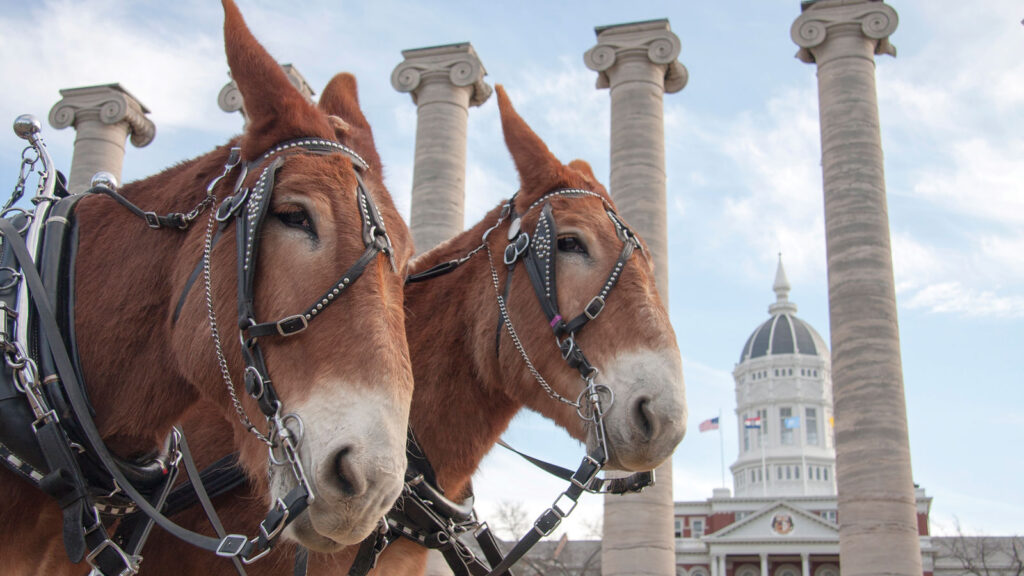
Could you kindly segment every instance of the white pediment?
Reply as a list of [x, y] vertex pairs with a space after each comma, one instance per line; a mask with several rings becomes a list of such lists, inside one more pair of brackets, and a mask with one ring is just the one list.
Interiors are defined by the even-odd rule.
[[838, 542], [839, 535], [837, 525], [815, 514], [793, 506], [783, 501], [777, 501], [710, 535], [703, 537], [706, 543], [718, 543], [752, 541], [763, 542], [808, 541], [831, 541]]

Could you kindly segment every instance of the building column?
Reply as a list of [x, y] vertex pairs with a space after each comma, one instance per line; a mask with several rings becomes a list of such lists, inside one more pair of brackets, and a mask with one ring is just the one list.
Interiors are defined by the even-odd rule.
[[769, 571], [768, 557], [767, 553], [760, 553], [760, 576], [770, 576]]
[[809, 553], [803, 552], [801, 555], [801, 564], [802, 576], [810, 576], [810, 570]]
[[[681, 48], [679, 39], [671, 30], [667, 19], [595, 28], [598, 43], [584, 54], [585, 65], [598, 73], [597, 88], [610, 88], [611, 104], [611, 159], [610, 192], [621, 215], [647, 242], [655, 265], [656, 283], [663, 302], [668, 307], [668, 262], [666, 220], [666, 186], [663, 108], [663, 94], [681, 91], [687, 80], [687, 70], [677, 59]], [[670, 460], [657, 469], [657, 484], [640, 494], [606, 496], [604, 504], [604, 535], [602, 547], [602, 573], [606, 575], [636, 574], [672, 576], [675, 572], [675, 552], [673, 536], [672, 468]]]
[[720, 573], [719, 568], [719, 562], [720, 556], [716, 555], [710, 555], [710, 576], [725, 576]]
[[[244, 104], [242, 95], [236, 83], [233, 79], [223, 86], [218, 95], [217, 102], [219, 107], [226, 113], [240, 112], [247, 123], [247, 118], [243, 106]], [[282, 68], [292, 85], [308, 100], [312, 101], [312, 98], [315, 93], [306, 80], [292, 64], [283, 64]]]
[[417, 125], [410, 223], [417, 254], [428, 250], [463, 230], [468, 107], [482, 105], [490, 95], [493, 89], [482, 80], [487, 73], [470, 43], [462, 43], [403, 51], [404, 60], [393, 71], [391, 77], [392, 87], [401, 92], [408, 92], [417, 106]]
[[155, 138], [155, 124], [145, 116], [150, 111], [118, 84], [109, 84], [59, 90], [62, 98], [50, 111], [49, 122], [56, 130], [73, 126], [76, 132], [68, 188], [71, 193], [80, 193], [90, 188], [93, 175], [101, 171], [109, 172], [121, 181], [126, 139], [130, 138], [135, 147], [145, 147]]
[[803, 3], [803, 12], [792, 25], [791, 36], [800, 47], [797, 58], [817, 65], [830, 313], [841, 572], [846, 576], [885, 573], [917, 576], [922, 573], [904, 396], [881, 141], [875, 82], [875, 54], [896, 54], [888, 39], [897, 27], [897, 13], [879, 0], [819, 0]]

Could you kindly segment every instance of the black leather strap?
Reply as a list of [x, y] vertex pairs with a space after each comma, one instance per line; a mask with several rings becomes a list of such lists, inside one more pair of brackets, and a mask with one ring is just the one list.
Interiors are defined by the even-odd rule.
[[[11, 246], [22, 268], [23, 279], [29, 284], [29, 293], [36, 308], [41, 329], [50, 335], [49, 343], [58, 372], [64, 382], [68, 398], [91, 450], [104, 464], [113, 478], [142, 511], [151, 517], [163, 528], [180, 539], [200, 548], [212, 551], [217, 551], [221, 544], [220, 540], [187, 530], [167, 519], [146, 500], [131, 484], [119, 467], [103, 441], [89, 412], [89, 406], [81, 391], [81, 387], [73, 384], [77, 379], [68, 353], [61, 338], [51, 305], [45, 295], [44, 288], [25, 245], [11, 224], [0, 218], [0, 233]], [[82, 505], [76, 505], [74, 514], [79, 518], [66, 519], [65, 526], [71, 521], [81, 522], [84, 517]]]
[[119, 204], [127, 209], [144, 221], [151, 228], [157, 229], [162, 228], [172, 228], [182, 230], [187, 229], [189, 224], [184, 213], [173, 212], [165, 215], [159, 215], [154, 212], [145, 211], [114, 190], [102, 185], [90, 188], [86, 193], [89, 194], [103, 194], [113, 199]]

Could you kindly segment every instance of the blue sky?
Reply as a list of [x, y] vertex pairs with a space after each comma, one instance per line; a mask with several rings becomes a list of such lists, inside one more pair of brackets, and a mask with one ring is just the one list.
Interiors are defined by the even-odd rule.
[[[781, 250], [800, 315], [829, 339], [815, 68], [797, 61], [788, 28], [799, 13], [798, 0], [687, 2], [374, 2], [312, 1], [296, 10], [278, 2], [241, 0], [241, 7], [255, 33], [280, 61], [293, 63], [317, 91], [339, 70], [357, 74], [365, 111], [374, 128], [389, 187], [407, 216], [415, 130], [415, 109], [408, 95], [394, 92], [388, 80], [404, 49], [463, 41], [472, 41], [493, 83], [504, 83], [518, 109], [561, 159], [586, 158], [605, 183], [608, 175], [608, 92], [594, 89], [596, 74], [584, 67], [581, 55], [595, 43], [594, 26], [666, 17], [682, 41], [681, 61], [691, 73], [687, 89], [665, 97], [671, 312], [683, 354], [692, 429], [674, 456], [675, 499], [705, 499], [720, 482], [719, 437], [697, 433], [696, 423], [723, 411], [726, 467], [737, 456], [735, 402], [731, 372], [747, 335], [766, 318], [777, 255]], [[955, 517], [971, 533], [1021, 533], [1024, 499], [1019, 489], [1024, 470], [1017, 446], [1024, 438], [1024, 385], [1020, 349], [1024, 341], [1024, 76], [1024, 10], [1013, 0], [966, 3], [954, 0], [892, 0], [902, 22], [892, 38], [900, 57], [879, 57], [877, 74], [914, 476], [933, 498], [932, 532], [950, 533]], [[219, 111], [215, 96], [227, 80], [219, 3], [192, 0], [170, 3], [124, 3], [107, 0], [19, 2], [0, 0], [0, 120], [9, 123], [21, 112], [46, 117], [61, 88], [119, 82], [151, 109], [158, 136], [148, 148], [127, 150], [124, 179], [137, 179], [222, 143], [240, 129], [240, 117]], [[470, 112], [467, 181], [467, 224], [515, 190], [518, 181], [502, 140], [494, 98]], [[550, 503], [562, 487], [503, 454], [492, 454], [479, 474], [478, 500], [484, 516], [502, 500], [522, 500], [533, 514]], [[582, 450], [537, 415], [525, 415], [515, 420], [508, 439], [536, 453], [575, 467]], [[0, 135], [0, 185], [14, 187], [21, 143], [7, 127]], [[68, 169], [73, 132], [46, 127], [45, 137], [59, 166]], [[601, 499], [589, 496], [575, 514], [569, 529], [582, 536], [600, 515]]]

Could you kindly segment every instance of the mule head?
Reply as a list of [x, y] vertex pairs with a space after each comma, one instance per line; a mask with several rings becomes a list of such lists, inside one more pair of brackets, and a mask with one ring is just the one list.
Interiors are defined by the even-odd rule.
[[[242, 163], [250, 168], [239, 189], [250, 188], [250, 203], [262, 177], [268, 179], [269, 206], [254, 239], [253, 312], [260, 323], [298, 315], [303, 328], [290, 335], [268, 334], [255, 338], [284, 413], [295, 413], [303, 424], [298, 453], [315, 496], [306, 514], [295, 521], [286, 533], [316, 551], [329, 551], [363, 540], [400, 493], [405, 467], [405, 435], [412, 392], [412, 375], [404, 329], [403, 273], [412, 251], [410, 235], [383, 186], [377, 154], [356, 100], [354, 81], [335, 81], [324, 92], [322, 109], [311, 104], [291, 85], [281, 68], [250, 33], [233, 1], [224, 0], [226, 50], [231, 71], [245, 102], [248, 123], [241, 139]], [[226, 329], [240, 316], [236, 311], [236, 250], [232, 228], [213, 250], [214, 300], [235, 385], [241, 389], [243, 359], [239, 343]], [[267, 449], [238, 424], [235, 432], [242, 445], [242, 463], [256, 482], [267, 475]], [[270, 465], [269, 502], [273, 503], [298, 484], [290, 466]], [[314, 138], [341, 144], [353, 150], [358, 157], [340, 153], [336, 147], [313, 151], [299, 147], [281, 151], [278, 145], [299, 138]], [[353, 267], [381, 237], [385, 229], [392, 253], [380, 252], [368, 260], [362, 274], [351, 274]], [[232, 421], [239, 423], [220, 383], [211, 392]], [[239, 389], [248, 416], [265, 431], [256, 403]], [[297, 428], [297, 420], [284, 420]]]
[[[551, 276], [550, 284], [538, 293], [527, 272], [513, 272], [508, 301], [509, 314], [531, 359], [556, 393], [575, 401], [585, 386], [580, 370], [568, 366], [551, 334], [558, 321], [567, 322], [588, 310], [597, 313], [572, 336], [590, 364], [599, 370], [594, 382], [609, 389], [602, 394], [609, 466], [627, 470], [651, 469], [669, 457], [685, 433], [686, 411], [680, 355], [666, 309], [658, 296], [652, 264], [642, 240], [633, 241], [626, 225], [616, 213], [613, 202], [586, 162], [577, 159], [564, 166], [514, 110], [503, 88], [498, 85], [497, 94], [505, 139], [520, 176], [521, 186], [514, 199], [514, 212], [521, 217], [521, 229], [530, 235], [531, 250], [550, 253]], [[580, 418], [573, 407], [551, 399], [525, 368], [523, 358], [504, 334], [499, 353], [503, 369], [522, 375], [507, 392], [566, 428], [575, 437], [586, 441], [592, 456], [597, 446], [596, 427]], [[550, 319], [540, 303], [549, 289], [560, 315]], [[508, 241], [505, 227], [490, 240], [495, 253], [500, 255]], [[566, 189], [584, 190], [590, 193], [551, 194]], [[565, 344], [566, 334], [555, 329], [558, 340]]]

